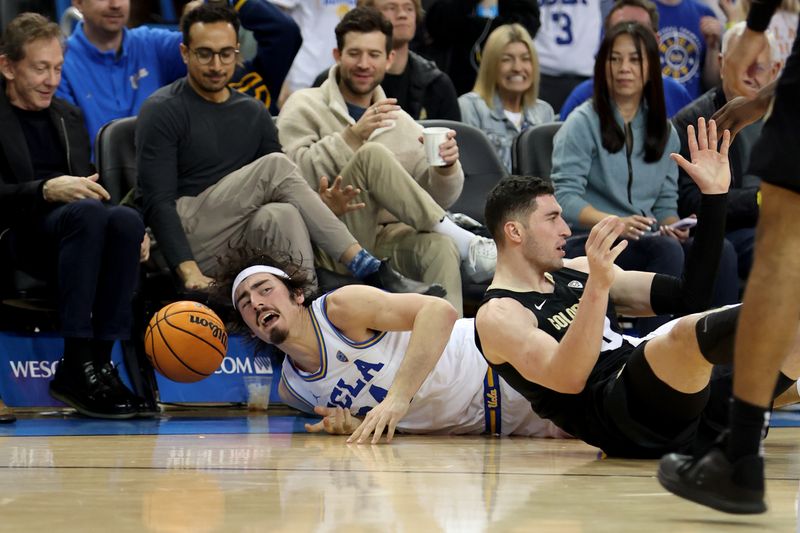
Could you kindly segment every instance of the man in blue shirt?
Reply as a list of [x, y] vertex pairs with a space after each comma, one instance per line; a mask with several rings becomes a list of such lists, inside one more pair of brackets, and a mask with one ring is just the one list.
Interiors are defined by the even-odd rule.
[[101, 126], [112, 119], [136, 115], [145, 99], [157, 89], [185, 75], [186, 69], [179, 52], [180, 32], [142, 27], [131, 29], [126, 28], [130, 12], [130, 0], [73, 0], [73, 5], [82, 12], [84, 20], [80, 22], [67, 42], [67, 51], [57, 95], [82, 109], [91, 141], [94, 139]]
[[[659, 24], [659, 13], [655, 4], [649, 0], [620, 0], [615, 3], [604, 22], [604, 31], [621, 22], [637, 22], [653, 30], [657, 35]], [[684, 86], [670, 76], [663, 76], [664, 92], [667, 114], [670, 118], [685, 106], [689, 104], [692, 100]], [[593, 96], [593, 79], [589, 79], [576, 86], [562, 106], [560, 113], [560, 120], [565, 120], [572, 110]]]
[[[82, 11], [84, 18], [69, 39], [61, 83], [57, 95], [82, 108], [92, 141], [101, 126], [117, 118], [137, 115], [142, 104], [155, 90], [185, 75], [187, 70], [178, 50], [182, 38], [180, 32], [143, 27], [127, 30], [130, 0], [73, 0], [74, 5]], [[273, 114], [277, 113], [277, 95], [302, 41], [299, 28], [292, 18], [266, 0], [239, 0], [235, 6], [244, 28], [253, 32], [257, 45], [256, 57], [237, 66], [230, 86], [263, 102]], [[229, 0], [211, 0], [211, 4], [228, 4]], [[196, 0], [190, 3], [192, 8], [204, 2]]]

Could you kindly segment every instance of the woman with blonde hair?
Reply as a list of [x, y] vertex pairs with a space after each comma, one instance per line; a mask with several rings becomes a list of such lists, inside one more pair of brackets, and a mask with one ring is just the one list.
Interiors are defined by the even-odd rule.
[[530, 126], [553, 121], [555, 116], [552, 106], [546, 102], [537, 98], [539, 86], [539, 71], [538, 58], [530, 34], [522, 25], [515, 23], [498, 27], [490, 35], [484, 48], [477, 78], [473, 91], [459, 97], [462, 121], [483, 130], [489, 138], [502, 162], [511, 172], [511, 150], [515, 137]]

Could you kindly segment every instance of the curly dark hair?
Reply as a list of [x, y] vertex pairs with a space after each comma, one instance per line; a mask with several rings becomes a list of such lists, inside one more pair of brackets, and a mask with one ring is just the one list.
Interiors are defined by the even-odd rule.
[[313, 273], [301, 266], [287, 254], [268, 253], [260, 248], [241, 248], [231, 249], [226, 256], [218, 258], [218, 266], [216, 270], [216, 282], [213, 287], [211, 295], [211, 300], [217, 303], [216, 308], [226, 307], [222, 317], [225, 322], [229, 332], [240, 334], [247, 338], [253, 338], [254, 348], [262, 348], [268, 344], [254, 337], [231, 302], [231, 291], [234, 280], [239, 273], [250, 266], [261, 265], [270, 266], [281, 269], [289, 275], [289, 279], [279, 278], [291, 293], [302, 293], [305, 297], [304, 306], [308, 307], [318, 294], [312, 283]]

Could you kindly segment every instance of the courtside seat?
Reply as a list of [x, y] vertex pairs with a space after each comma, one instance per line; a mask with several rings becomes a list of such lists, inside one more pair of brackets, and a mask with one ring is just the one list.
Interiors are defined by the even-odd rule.
[[512, 150], [512, 166], [514, 174], [528, 176], [534, 176], [546, 179], [550, 178], [552, 162], [553, 139], [563, 122], [551, 122], [530, 127], [516, 137]]

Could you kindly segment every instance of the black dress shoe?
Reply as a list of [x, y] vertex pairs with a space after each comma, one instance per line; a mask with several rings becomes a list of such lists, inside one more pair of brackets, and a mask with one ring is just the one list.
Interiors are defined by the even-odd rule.
[[10, 413], [7, 413], [3, 412], [5, 413], [0, 413], [0, 424], [4, 424], [11, 423], [15, 422], [17, 420], [16, 416]]
[[49, 390], [52, 397], [61, 401], [74, 408], [83, 415], [94, 418], [123, 419], [132, 418], [138, 414], [129, 397], [109, 386], [97, 367], [92, 361], [80, 364], [78, 368], [69, 368], [62, 361], [57, 370], [53, 379], [50, 383]]
[[440, 284], [427, 284], [407, 278], [389, 266], [387, 260], [382, 260], [379, 269], [365, 278], [364, 282], [372, 286], [394, 293], [415, 293], [440, 297], [446, 296], [446, 291]]
[[658, 479], [662, 486], [674, 494], [697, 503], [728, 513], [741, 514], [754, 514], [766, 512], [767, 507], [764, 501], [764, 459], [758, 455], [746, 456], [731, 464], [720, 447], [714, 447], [704, 455], [697, 457], [673, 453], [665, 456], [661, 459], [658, 472]]
[[110, 388], [119, 396], [128, 399], [140, 417], [152, 417], [160, 414], [158, 407], [132, 392], [124, 383], [119, 376], [117, 368], [109, 362], [100, 366], [98, 371], [101, 377]]

